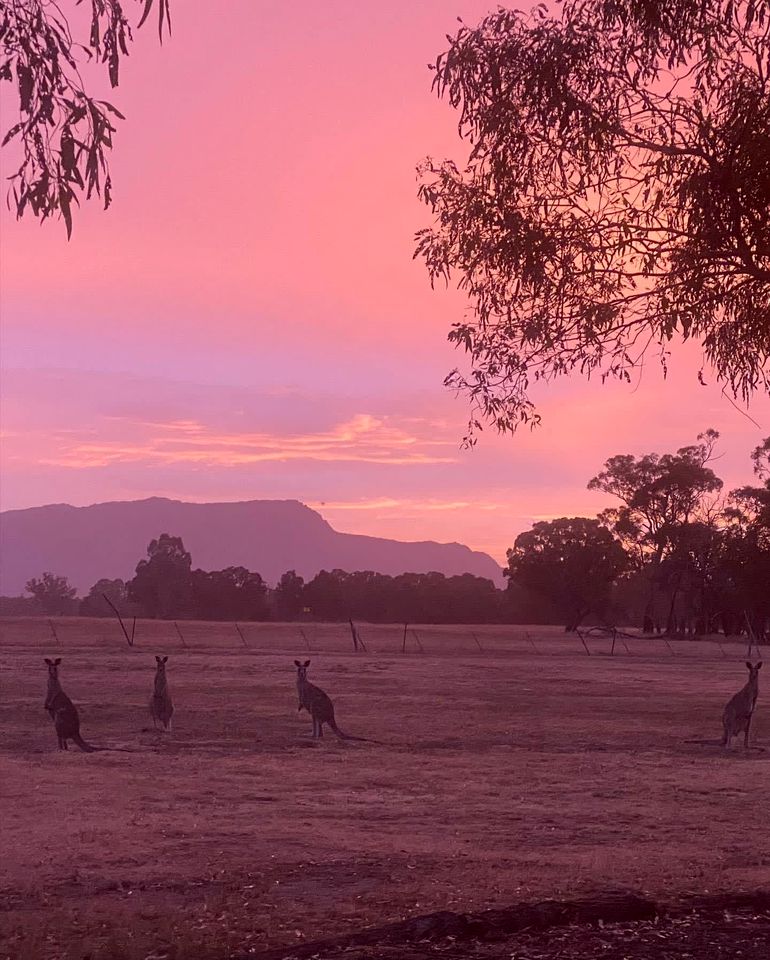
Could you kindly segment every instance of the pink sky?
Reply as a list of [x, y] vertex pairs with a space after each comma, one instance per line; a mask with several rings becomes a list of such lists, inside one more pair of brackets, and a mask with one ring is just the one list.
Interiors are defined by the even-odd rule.
[[[113, 101], [124, 113], [112, 162], [115, 202], [106, 214], [96, 202], [81, 207], [70, 244], [61, 225], [2, 217], [2, 509], [65, 501], [76, 504], [159, 495], [194, 500], [296, 498], [318, 508], [338, 530], [407, 539], [458, 540], [503, 560], [506, 548], [535, 518], [594, 513], [605, 503], [584, 486], [611, 454], [675, 450], [712, 425], [724, 433], [718, 470], [729, 486], [749, 481], [749, 451], [770, 432], [770, 401], [761, 396], [749, 410], [758, 428], [713, 387], [697, 385], [698, 350], [676, 350], [666, 382], [653, 364], [633, 387], [566, 382], [540, 395], [545, 426], [510, 439], [485, 432], [472, 453], [460, 450], [468, 410], [441, 386], [444, 374], [460, 360], [444, 336], [463, 308], [456, 294], [431, 291], [423, 266], [412, 261], [413, 234], [427, 219], [416, 198], [415, 165], [424, 155], [462, 157], [455, 116], [431, 94], [428, 64], [444, 47], [458, 15], [472, 24], [494, 5], [470, 0], [396, 0], [378, 5], [343, 0], [199, 2], [174, 4], [174, 37], [159, 50], [154, 29], [140, 30]], [[3, 150], [3, 177], [10, 173], [10, 156]], [[5, 101], [3, 131], [13, 121]]]

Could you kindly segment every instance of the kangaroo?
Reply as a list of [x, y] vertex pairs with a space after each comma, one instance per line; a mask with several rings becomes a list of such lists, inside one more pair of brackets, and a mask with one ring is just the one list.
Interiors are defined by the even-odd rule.
[[77, 709], [72, 702], [63, 691], [58, 678], [58, 668], [61, 662], [61, 657], [54, 660], [44, 658], [48, 668], [48, 683], [47, 694], [44, 706], [53, 720], [58, 740], [59, 750], [68, 750], [67, 741], [71, 739], [80, 749], [86, 752], [94, 752], [98, 749], [84, 741], [80, 735], [79, 729], [80, 725]]
[[311, 714], [313, 725], [313, 739], [319, 739], [323, 737], [323, 724], [327, 723], [339, 739], [372, 742], [366, 738], [349, 735], [340, 730], [335, 721], [333, 702], [325, 692], [307, 680], [307, 669], [310, 664], [310, 659], [302, 663], [296, 659], [294, 662], [297, 668], [297, 679], [296, 683], [299, 700], [298, 713], [304, 708]]
[[722, 743], [724, 747], [729, 748], [732, 737], [744, 731], [744, 747], [748, 749], [751, 723], [758, 695], [758, 674], [762, 664], [761, 660], [755, 666], [746, 660], [746, 666], [749, 671], [749, 679], [745, 686], [733, 696], [724, 708], [723, 717], [723, 724], [724, 734]]
[[168, 656], [161, 657], [156, 655], [156, 669], [153, 694], [150, 701], [150, 712], [152, 716], [154, 725], [157, 729], [158, 720], [162, 723], [164, 729], [169, 730], [171, 726], [171, 720], [174, 710], [168, 687], [166, 675], [166, 664]]

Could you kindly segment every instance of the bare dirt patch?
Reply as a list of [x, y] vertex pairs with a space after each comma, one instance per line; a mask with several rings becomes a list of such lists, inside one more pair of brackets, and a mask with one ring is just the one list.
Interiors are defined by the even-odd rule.
[[[138, 624], [136, 648], [127, 648], [109, 621], [60, 621], [58, 646], [42, 621], [1, 623], [3, 655], [0, 674], [1, 780], [0, 957], [29, 960], [68, 958], [220, 957], [315, 939], [439, 910], [471, 912], [546, 897], [566, 898], [619, 889], [665, 898], [706, 891], [770, 887], [770, 832], [766, 829], [770, 765], [762, 688], [755, 726], [756, 750], [724, 753], [717, 745], [721, 707], [744, 681], [743, 649], [707, 644], [677, 644], [675, 656], [658, 641], [641, 641], [612, 659], [598, 642], [588, 658], [579, 643], [551, 630], [473, 627], [484, 649], [478, 650], [467, 628], [418, 628], [426, 653], [401, 655], [398, 628], [361, 628], [370, 653], [354, 655], [341, 627], [305, 628], [311, 652], [295, 627], [246, 625], [247, 649], [231, 625], [183, 624], [185, 649], [171, 624]], [[333, 696], [341, 728], [382, 743], [309, 742], [310, 720], [297, 712], [292, 660], [311, 657], [311, 678]], [[85, 739], [120, 751], [60, 753], [43, 705], [45, 690], [44, 656], [62, 656], [62, 686], [79, 707]], [[155, 654], [170, 654], [168, 677], [176, 709], [172, 735], [154, 734], [148, 710]]]

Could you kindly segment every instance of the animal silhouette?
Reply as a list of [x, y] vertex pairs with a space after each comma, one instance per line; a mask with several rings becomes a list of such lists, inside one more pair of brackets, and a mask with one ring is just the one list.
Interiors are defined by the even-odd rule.
[[761, 661], [754, 665], [746, 660], [746, 666], [749, 671], [749, 679], [745, 686], [729, 700], [723, 711], [723, 746], [729, 748], [732, 737], [744, 732], [744, 747], [748, 749], [751, 723], [756, 705], [758, 694], [758, 675], [762, 665]]
[[333, 702], [325, 692], [307, 680], [307, 670], [310, 664], [310, 659], [302, 663], [296, 659], [294, 662], [297, 668], [297, 678], [296, 682], [299, 701], [298, 713], [304, 708], [310, 713], [313, 723], [313, 739], [319, 739], [323, 737], [323, 725], [327, 723], [339, 739], [369, 742], [374, 742], [362, 737], [353, 736], [345, 733], [336, 725]]
[[44, 658], [48, 668], [48, 683], [47, 694], [44, 706], [53, 720], [60, 750], [68, 750], [67, 740], [71, 740], [82, 750], [86, 752], [96, 752], [96, 748], [84, 741], [80, 735], [80, 726], [79, 717], [76, 707], [64, 692], [58, 678], [58, 668], [61, 663], [61, 658], [52, 659]]
[[174, 709], [168, 687], [166, 672], [166, 664], [168, 660], [168, 656], [161, 657], [156, 655], [156, 669], [153, 694], [150, 700], [150, 711], [155, 728], [160, 721], [164, 730], [169, 730]]

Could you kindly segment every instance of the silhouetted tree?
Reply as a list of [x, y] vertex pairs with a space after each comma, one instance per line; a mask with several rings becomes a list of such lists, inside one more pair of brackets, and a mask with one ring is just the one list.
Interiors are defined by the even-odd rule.
[[0, 617], [7, 617], [30, 616], [40, 615], [44, 612], [41, 606], [34, 597], [14, 596], [0, 596]]
[[294, 620], [302, 613], [305, 603], [303, 598], [304, 584], [304, 579], [293, 570], [283, 573], [274, 591], [277, 617], [282, 620]]
[[337, 569], [330, 571], [322, 570], [310, 581], [305, 585], [303, 593], [305, 606], [309, 608], [314, 619], [335, 621], [347, 619], [349, 615], [348, 606], [344, 594], [344, 584], [348, 574], [344, 571]]
[[88, 594], [81, 602], [79, 611], [81, 616], [104, 617], [111, 617], [115, 614], [105, 599], [106, 596], [121, 613], [127, 613], [126, 607], [128, 600], [128, 594], [126, 586], [123, 580], [119, 579], [100, 579], [92, 586]]
[[770, 169], [769, 0], [670, 0], [666, 1], [566, 0], [553, 18], [541, 3], [528, 12], [499, 9], [474, 28], [463, 25], [435, 64], [434, 90], [458, 111], [460, 135], [469, 143], [469, 158], [463, 169], [451, 161], [423, 163], [420, 196], [436, 217], [435, 227], [418, 232], [416, 254], [425, 261], [432, 281], [456, 279], [473, 306], [474, 318], [454, 325], [448, 337], [470, 355], [471, 375], [455, 370], [446, 381], [469, 396], [472, 407], [469, 439], [485, 419], [504, 431], [538, 417], [530, 397], [530, 384], [575, 372], [627, 378], [651, 344], [656, 346], [664, 363], [671, 340], [698, 338], [720, 382], [743, 399], [768, 386], [770, 347]]
[[725, 608], [733, 625], [746, 621], [757, 638], [764, 639], [770, 632], [770, 436], [753, 451], [754, 471], [759, 480], [763, 481], [761, 486], [746, 486], [731, 492], [729, 504], [725, 511], [726, 523], [720, 582], [725, 594]]
[[[111, 202], [111, 181], [107, 156], [115, 133], [114, 118], [125, 119], [114, 106], [86, 92], [79, 66], [83, 55], [106, 64], [111, 87], [118, 86], [120, 57], [127, 55], [132, 33], [120, 0], [91, 0], [90, 32], [88, 38], [77, 41], [63, 12], [64, 5], [40, 0], [16, 0], [0, 5], [0, 43], [2, 47], [0, 79], [15, 85], [19, 99], [19, 120], [4, 133], [3, 145], [17, 139], [22, 153], [21, 165], [11, 178], [13, 200], [18, 218], [28, 211], [44, 220], [58, 211], [65, 222], [69, 237], [72, 229], [72, 207], [82, 195], [103, 194], [105, 209]], [[169, 0], [157, 0], [160, 40], [166, 27], [170, 30]], [[137, 0], [142, 8], [139, 26], [148, 18], [156, 0]]]
[[148, 617], [171, 618], [191, 615], [193, 605], [191, 563], [191, 555], [185, 550], [182, 539], [163, 533], [159, 538], [151, 541], [147, 549], [148, 559], [138, 562], [135, 577], [127, 584], [128, 596], [142, 607]]
[[[673, 630], [671, 592], [679, 591], [675, 580], [668, 579], [662, 565], [678, 550], [680, 562], [687, 552], [680, 542], [694, 522], [706, 522], [713, 505], [710, 498], [721, 490], [722, 482], [708, 465], [713, 459], [718, 432], [709, 430], [698, 436], [698, 443], [681, 448], [674, 454], [648, 454], [638, 458], [631, 455], [617, 455], [605, 462], [604, 469], [588, 483], [589, 488], [611, 494], [621, 501], [621, 506], [603, 511], [598, 517], [622, 542], [637, 569], [645, 573], [648, 585], [648, 600], [644, 618], [658, 622], [662, 619]], [[669, 591], [660, 598], [656, 593], [668, 583]], [[669, 562], [669, 575], [675, 567]], [[682, 572], [681, 561], [677, 569]]]
[[512, 581], [544, 595], [554, 604], [564, 619], [567, 631], [574, 631], [588, 614], [603, 614], [609, 602], [612, 585], [628, 566], [628, 557], [619, 541], [596, 519], [573, 517], [535, 523], [532, 529], [517, 536], [513, 549], [507, 551], [508, 567], [504, 574]]
[[217, 620], [263, 620], [267, 618], [267, 606], [266, 602], [267, 588], [261, 576], [243, 567], [229, 567], [222, 570], [208, 572], [196, 569], [192, 574], [192, 593], [195, 616], [200, 619]]
[[348, 572], [336, 570], [322, 571], [304, 587], [303, 601], [315, 619], [332, 620], [360, 619], [375, 622], [448, 623], [476, 623], [499, 622], [504, 616], [502, 595], [490, 580], [469, 574], [447, 577], [438, 572], [420, 573], [406, 573], [393, 577], [371, 571]]
[[45, 571], [40, 579], [32, 578], [25, 584], [25, 591], [31, 594], [40, 605], [44, 613], [54, 616], [66, 615], [73, 612], [76, 593], [76, 588], [71, 587], [66, 577], [56, 575]]

